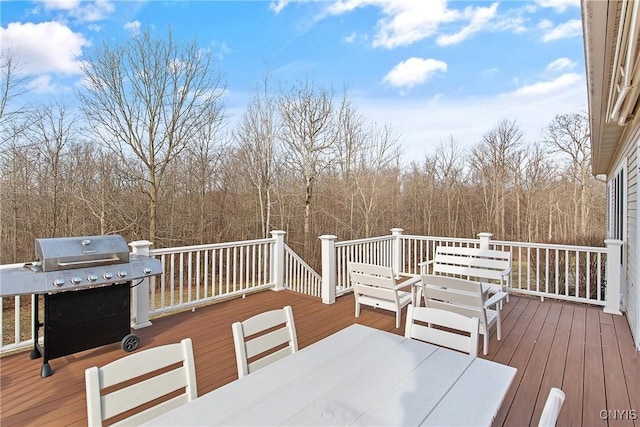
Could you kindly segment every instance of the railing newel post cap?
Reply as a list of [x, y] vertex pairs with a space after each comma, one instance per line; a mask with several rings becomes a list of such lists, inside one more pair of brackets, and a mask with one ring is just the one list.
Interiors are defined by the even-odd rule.
[[127, 244], [131, 247], [134, 248], [140, 247], [151, 246], [153, 245], [153, 242], [146, 240], [136, 240], [138, 241], [133, 241]]
[[405, 230], [402, 228], [391, 228], [390, 231], [394, 234], [398, 234], [403, 232]]
[[282, 230], [274, 230], [270, 232], [272, 235], [273, 236], [282, 235], [286, 234], [286, 232]]
[[336, 240], [337, 238], [337, 236], [335, 235], [323, 235], [319, 236], [319, 239], [324, 240]]
[[604, 240], [605, 245], [623, 245], [624, 243], [623, 241], [618, 239], [609, 238]]
[[493, 237], [493, 233], [487, 232], [481, 232], [476, 235], [479, 237], [486, 237], [490, 238]]

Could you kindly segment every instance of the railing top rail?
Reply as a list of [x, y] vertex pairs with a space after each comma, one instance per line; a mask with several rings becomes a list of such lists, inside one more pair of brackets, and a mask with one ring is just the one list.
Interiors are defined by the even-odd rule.
[[440, 241], [444, 241], [460, 243], [469, 243], [478, 244], [478, 239], [468, 238], [463, 238], [443, 237], [433, 236], [411, 235], [400, 235], [401, 239], [410, 240], [417, 240]]
[[540, 243], [534, 243], [536, 242], [529, 243], [525, 242], [505, 241], [491, 240], [489, 244], [496, 246], [526, 247], [532, 247], [544, 249], [557, 249], [577, 251], [594, 252], [607, 253], [607, 247], [605, 246], [600, 247], [571, 245], [562, 244]]
[[220, 249], [233, 247], [246, 246], [275, 242], [275, 239], [271, 238], [267, 238], [263, 239], [249, 240], [242, 241], [208, 244], [188, 246], [154, 249], [150, 250], [150, 255], [160, 255], [181, 252], [191, 252], [214, 249]]
[[359, 239], [344, 241], [336, 242], [335, 245], [336, 247], [343, 246], [347, 246], [355, 244], [368, 243], [379, 242], [389, 240], [393, 240], [395, 236], [391, 236], [387, 235], [386, 236], [382, 236], [369, 238]]

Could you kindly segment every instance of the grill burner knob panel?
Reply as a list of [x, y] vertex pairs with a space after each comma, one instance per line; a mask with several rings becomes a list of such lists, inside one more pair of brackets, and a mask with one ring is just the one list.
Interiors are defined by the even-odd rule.
[[91, 274], [88, 276], [88, 280], [91, 282], [96, 282], [98, 280], [98, 276], [95, 274]]
[[143, 271], [143, 273], [147, 275], [151, 274], [152, 270], [149, 268], [144, 268]]
[[80, 284], [82, 281], [82, 277], [78, 276], [73, 276], [71, 280], [71, 282], [75, 285]]
[[110, 272], [106, 272], [103, 274], [103, 278], [106, 280], [111, 280], [113, 278], [113, 274]]
[[56, 287], [60, 287], [64, 285], [65, 284], [65, 280], [61, 278], [60, 278], [53, 280], [53, 285]]
[[122, 278], [126, 277], [127, 275], [127, 271], [123, 270], [121, 270], [118, 272], [118, 276]]

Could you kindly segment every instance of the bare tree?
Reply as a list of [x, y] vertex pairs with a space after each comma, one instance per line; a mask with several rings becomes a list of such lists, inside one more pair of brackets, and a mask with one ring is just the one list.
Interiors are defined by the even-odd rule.
[[106, 43], [82, 66], [87, 78], [86, 89], [78, 94], [88, 122], [88, 128], [96, 138], [112, 151], [131, 177], [139, 181], [149, 201], [149, 240], [155, 240], [159, 189], [166, 171], [194, 139], [202, 128], [219, 120], [222, 113], [221, 99], [224, 94], [221, 75], [212, 69], [211, 57], [200, 49], [196, 41], [182, 45], [173, 40], [171, 31], [164, 37], [155, 38], [147, 29], [140, 34], [121, 45]]
[[270, 77], [267, 73], [260, 82], [241, 120], [235, 133], [235, 138], [239, 145], [239, 153], [245, 166], [245, 170], [256, 192], [259, 207], [262, 237], [268, 237], [271, 230], [272, 198], [276, 160], [278, 154], [277, 135], [278, 128], [277, 99], [271, 94], [270, 83]]
[[480, 185], [482, 192], [482, 201], [484, 216], [484, 221], [481, 225], [494, 230], [497, 235], [504, 236], [506, 228], [505, 223], [505, 216], [506, 198], [508, 185], [512, 180], [512, 166], [514, 158], [520, 148], [522, 135], [515, 121], [502, 120], [492, 129], [483, 136], [483, 142], [474, 147], [471, 152], [471, 169]]
[[589, 199], [590, 190], [589, 185], [591, 177], [590, 169], [591, 165], [591, 159], [588, 116], [583, 113], [570, 113], [556, 116], [548, 127], [544, 139], [551, 153], [556, 153], [562, 156], [566, 166], [567, 174], [573, 184], [573, 237], [586, 234], [591, 203]]
[[437, 180], [437, 185], [440, 190], [439, 195], [446, 200], [445, 215], [447, 225], [444, 231], [447, 235], [456, 235], [458, 227], [460, 204], [461, 189], [465, 182], [464, 161], [464, 152], [457, 141], [452, 136], [447, 144], [441, 143], [436, 149], [434, 160], [435, 160], [435, 169]]
[[355, 184], [355, 206], [360, 215], [359, 222], [363, 228], [364, 237], [371, 237], [374, 228], [380, 219], [388, 216], [394, 205], [391, 201], [397, 195], [399, 183], [399, 162], [398, 139], [389, 126], [380, 127], [372, 125], [365, 136], [366, 144], [358, 153], [356, 168], [351, 176]]
[[20, 67], [11, 49], [3, 48], [0, 52], [0, 136], [0, 147], [4, 146], [5, 142], [11, 140], [15, 141], [14, 137], [22, 131], [25, 123], [20, 120], [28, 110], [27, 106], [23, 101], [23, 95], [29, 92], [26, 76], [20, 74]]
[[61, 220], [60, 216], [64, 214], [68, 200], [66, 188], [70, 182], [64, 182], [71, 177], [64, 173], [67, 168], [64, 163], [64, 157], [68, 152], [71, 145], [75, 143], [78, 131], [77, 124], [77, 119], [66, 104], [58, 103], [58, 104], [42, 106], [31, 115], [28, 121], [27, 137], [34, 145], [40, 157], [40, 166], [35, 170], [39, 171], [40, 183], [39, 187], [42, 195], [46, 197], [46, 203], [41, 207], [47, 210], [43, 213], [47, 220], [46, 234], [50, 236], [56, 236], [61, 233], [66, 234], [60, 227]]
[[310, 247], [310, 222], [312, 210], [312, 201], [315, 184], [318, 178], [331, 164], [335, 157], [335, 145], [336, 135], [334, 121], [333, 91], [329, 89], [319, 88], [307, 81], [296, 85], [287, 92], [282, 94], [279, 100], [279, 109], [281, 117], [280, 136], [285, 146], [288, 163], [297, 172], [304, 182], [304, 221], [303, 230], [305, 251]]

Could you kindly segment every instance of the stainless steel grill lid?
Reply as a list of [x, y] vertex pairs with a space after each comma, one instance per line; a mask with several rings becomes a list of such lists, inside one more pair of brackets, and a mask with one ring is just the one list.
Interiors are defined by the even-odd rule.
[[41, 238], [35, 240], [35, 250], [36, 260], [41, 262], [41, 267], [43, 272], [64, 270], [104, 265], [125, 263], [129, 262], [129, 255], [127, 242], [122, 236], [116, 235], [69, 237], [61, 238]]
[[120, 235], [106, 235], [104, 236], [91, 236], [35, 239], [35, 252], [37, 261], [0, 268], [0, 297], [15, 295], [53, 293], [103, 286], [115, 283], [124, 283], [162, 274], [162, 267], [160, 261], [154, 257], [130, 254], [126, 240]]

